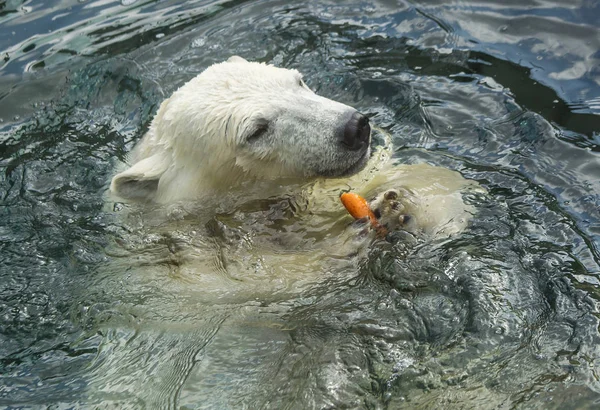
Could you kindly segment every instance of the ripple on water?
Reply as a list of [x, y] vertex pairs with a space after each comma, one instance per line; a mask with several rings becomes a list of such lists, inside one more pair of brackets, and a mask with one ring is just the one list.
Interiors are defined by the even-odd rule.
[[[597, 85], [598, 33], [590, 3], [564, 5], [469, 3], [391, 5], [383, 1], [335, 4], [324, 0], [296, 6], [283, 1], [239, 2], [89, 2], [64, 6], [58, 2], [22, 7], [9, 2], [0, 14], [4, 26], [15, 32], [4, 39], [0, 102], [0, 167], [0, 402], [4, 405], [83, 405], [223, 407], [496, 407], [593, 408], [600, 391], [596, 373], [598, 357], [599, 185]], [[177, 244], [192, 242], [199, 253], [216, 244], [228, 252], [227, 235], [198, 238], [205, 225], [184, 230], [191, 218], [181, 217], [182, 230], [148, 234], [147, 216], [137, 215], [136, 223], [118, 220], [128, 207], [105, 208], [104, 190], [117, 159], [125, 159], [161, 100], [208, 65], [234, 54], [301, 70], [309, 86], [324, 95], [357, 107], [393, 136], [397, 162], [427, 162], [457, 170], [485, 186], [488, 193], [466, 198], [478, 209], [467, 231], [453, 238], [427, 242], [403, 236], [373, 246], [364, 259], [313, 260], [304, 267], [312, 270], [322, 261], [338, 268], [322, 272], [321, 280], [277, 281], [274, 296], [260, 288], [268, 261], [254, 257], [252, 266], [231, 265], [232, 254], [212, 253], [207, 263], [217, 284], [236, 278], [219, 301], [193, 275], [178, 268]], [[249, 271], [257, 293], [234, 299]], [[260, 221], [261, 213], [249, 208], [237, 213], [238, 221]], [[233, 217], [223, 215], [220, 223], [232, 224]], [[291, 256], [279, 254], [282, 266]]]

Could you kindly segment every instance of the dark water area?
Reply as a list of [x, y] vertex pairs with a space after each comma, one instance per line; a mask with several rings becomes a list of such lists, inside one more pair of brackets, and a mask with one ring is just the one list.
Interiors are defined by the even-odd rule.
[[[219, 408], [598, 408], [600, 402], [600, 4], [595, 1], [309, 1], [45, 1], [0, 1], [0, 406], [9, 408], [138, 407]], [[204, 69], [233, 55], [301, 71], [307, 84], [319, 94], [356, 107], [392, 137], [397, 162], [423, 161], [455, 170], [485, 187], [487, 195], [468, 199], [478, 211], [461, 235], [407, 250], [394, 244], [374, 245], [351, 279], [326, 281], [285, 298], [217, 304], [202, 300], [201, 290], [186, 294], [184, 280], [167, 285], [124, 266], [113, 245], [137, 230], [119, 222], [105, 195], [113, 171], [144, 133], [161, 101]], [[127, 250], [132, 256], [165, 245], [150, 233]]]

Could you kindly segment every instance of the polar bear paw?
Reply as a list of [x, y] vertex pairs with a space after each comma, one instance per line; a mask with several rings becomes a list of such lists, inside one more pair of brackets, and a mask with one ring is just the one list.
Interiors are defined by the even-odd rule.
[[370, 207], [380, 223], [390, 232], [397, 230], [409, 230], [414, 226], [415, 218], [407, 213], [407, 209], [403, 201], [410, 197], [409, 192], [402, 188], [398, 189], [390, 189], [376, 196], [370, 203]]

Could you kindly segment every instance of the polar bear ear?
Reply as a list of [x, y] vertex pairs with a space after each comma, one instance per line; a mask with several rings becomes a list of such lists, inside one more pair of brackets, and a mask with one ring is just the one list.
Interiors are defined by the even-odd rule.
[[164, 160], [160, 154], [157, 154], [139, 161], [127, 170], [113, 177], [110, 188], [111, 192], [124, 199], [145, 201], [153, 199], [157, 191], [160, 178], [166, 170], [167, 167]]
[[241, 57], [236, 55], [237, 56], [231, 56], [227, 61], [227, 62], [231, 62], [235, 63], [236, 62], [240, 63], [243, 62], [248, 62], [247, 60]]

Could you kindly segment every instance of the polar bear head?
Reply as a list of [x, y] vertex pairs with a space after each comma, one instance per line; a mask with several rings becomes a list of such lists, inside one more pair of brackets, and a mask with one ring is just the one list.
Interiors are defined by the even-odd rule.
[[288, 178], [339, 177], [355, 173], [365, 165], [369, 157], [370, 129], [368, 119], [351, 107], [317, 95], [307, 87], [298, 71], [247, 61], [239, 57], [232, 57], [228, 61], [213, 65], [184, 85], [162, 103], [147, 133], [134, 149], [130, 157], [131, 167], [112, 178], [111, 191], [121, 198], [167, 202], [196, 197], [206, 192], [238, 186], [248, 180]]

